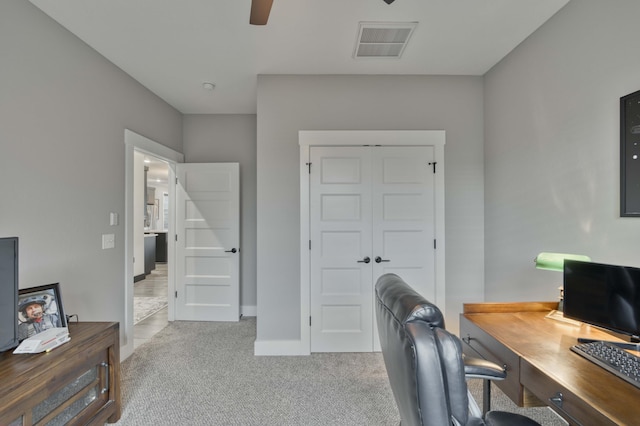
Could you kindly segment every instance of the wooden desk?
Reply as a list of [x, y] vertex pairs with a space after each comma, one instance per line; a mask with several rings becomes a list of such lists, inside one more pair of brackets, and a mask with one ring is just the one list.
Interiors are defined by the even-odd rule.
[[607, 340], [622, 340], [596, 328], [584, 324], [574, 325], [546, 318], [546, 314], [558, 304], [553, 302], [527, 303], [497, 303], [465, 304], [460, 320], [460, 336], [463, 341], [464, 352], [470, 356], [479, 356], [505, 366], [507, 370], [507, 380], [493, 383], [519, 406], [533, 406], [548, 405], [573, 425], [627, 425], [640, 424], [640, 389], [619, 378], [571, 351], [570, 347], [577, 343], [577, 337]]

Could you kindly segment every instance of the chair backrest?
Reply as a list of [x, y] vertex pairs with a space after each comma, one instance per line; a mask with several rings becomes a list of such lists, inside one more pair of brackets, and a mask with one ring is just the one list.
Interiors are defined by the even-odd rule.
[[427, 322], [435, 327], [445, 328], [445, 322], [443, 314], [437, 306], [427, 300], [421, 295], [414, 290], [397, 275], [392, 273], [388, 273], [380, 276], [376, 283], [376, 291], [377, 299], [384, 302], [385, 308], [391, 311], [396, 319], [403, 324], [415, 320], [421, 320]]
[[385, 274], [376, 282], [376, 317], [384, 360], [391, 387], [400, 413], [402, 426], [425, 425], [450, 425], [454, 417], [459, 424], [466, 424], [468, 419], [468, 400], [461, 346], [459, 340], [444, 329], [444, 318], [438, 307], [426, 300], [395, 274]]

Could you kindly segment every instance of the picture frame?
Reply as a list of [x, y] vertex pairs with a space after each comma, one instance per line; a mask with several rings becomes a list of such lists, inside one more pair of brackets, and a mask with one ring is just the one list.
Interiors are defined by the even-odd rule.
[[33, 336], [48, 329], [56, 327], [67, 327], [67, 321], [64, 312], [59, 282], [35, 287], [19, 289], [17, 310], [18, 332], [18, 340], [20, 341]]
[[637, 91], [620, 98], [620, 217], [640, 217], [640, 91]]

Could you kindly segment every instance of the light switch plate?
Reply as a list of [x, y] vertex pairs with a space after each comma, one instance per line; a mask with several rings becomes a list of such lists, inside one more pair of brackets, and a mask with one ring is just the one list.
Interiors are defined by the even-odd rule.
[[119, 221], [118, 214], [114, 212], [110, 212], [110, 226], [117, 226]]
[[103, 234], [102, 237], [102, 249], [111, 249], [115, 247], [115, 234]]

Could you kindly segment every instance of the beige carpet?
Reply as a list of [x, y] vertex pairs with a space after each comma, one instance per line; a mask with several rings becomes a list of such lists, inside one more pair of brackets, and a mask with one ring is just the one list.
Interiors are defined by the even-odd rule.
[[[256, 322], [255, 318], [246, 318], [237, 323], [195, 322], [173, 322], [137, 349], [122, 365], [122, 388], [123, 408], [121, 420], [116, 424], [130, 426], [141, 425], [245, 425], [294, 425], [398, 425], [399, 417], [380, 353], [330, 353], [305, 356], [253, 356]], [[547, 408], [522, 410], [545, 426], [562, 425]], [[519, 410], [497, 389], [493, 394], [492, 403], [494, 409]], [[478, 396], [481, 391], [480, 381], [475, 379], [469, 386]]]

